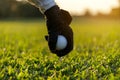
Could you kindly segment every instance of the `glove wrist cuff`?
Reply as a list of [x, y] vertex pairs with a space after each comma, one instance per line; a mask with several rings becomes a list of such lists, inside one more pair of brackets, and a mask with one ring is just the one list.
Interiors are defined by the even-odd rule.
[[52, 19], [56, 17], [57, 15], [57, 18], [60, 13], [60, 8], [56, 5], [52, 7], [44, 12], [45, 16], [46, 14], [47, 19]]

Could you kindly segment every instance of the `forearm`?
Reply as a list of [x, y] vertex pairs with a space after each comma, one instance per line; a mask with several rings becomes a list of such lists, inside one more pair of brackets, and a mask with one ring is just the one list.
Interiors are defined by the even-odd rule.
[[55, 5], [56, 5], [56, 4], [54, 0], [40, 0], [40, 8], [39, 6], [40, 11], [44, 12]]
[[42, 13], [43, 13], [50, 8], [56, 5], [55, 1], [53, 0], [28, 0], [30, 4], [31, 4], [39, 8]]

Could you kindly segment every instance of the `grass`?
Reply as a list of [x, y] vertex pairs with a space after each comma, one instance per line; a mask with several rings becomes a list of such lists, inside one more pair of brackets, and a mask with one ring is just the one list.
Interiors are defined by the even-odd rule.
[[82, 18], [84, 19], [73, 19], [73, 21], [71, 25], [73, 29], [74, 33], [74, 50], [68, 55], [62, 58], [58, 58], [55, 54], [50, 53], [49, 49], [48, 48], [47, 43], [44, 38], [44, 34], [45, 36], [47, 34], [47, 30], [45, 26], [45, 22], [41, 20], [33, 19], [35, 20], [8, 20], [0, 21], [0, 80], [35, 80], [33, 79], [39, 80], [43, 79], [54, 80], [103, 80], [120, 80], [120, 32], [119, 34], [120, 28], [120, 23], [119, 25], [120, 20], [96, 19], [86, 19]]

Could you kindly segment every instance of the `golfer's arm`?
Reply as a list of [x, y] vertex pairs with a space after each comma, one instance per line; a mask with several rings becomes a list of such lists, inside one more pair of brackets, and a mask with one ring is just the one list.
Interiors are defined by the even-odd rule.
[[28, 0], [28, 4], [29, 3], [32, 5], [38, 7], [36, 8], [40, 8], [38, 9], [43, 13], [50, 8], [56, 5], [56, 4], [54, 0]]
[[56, 4], [54, 0], [39, 0], [40, 3], [39, 4], [40, 7], [39, 8], [41, 12], [44, 12], [55, 5], [56, 5]]

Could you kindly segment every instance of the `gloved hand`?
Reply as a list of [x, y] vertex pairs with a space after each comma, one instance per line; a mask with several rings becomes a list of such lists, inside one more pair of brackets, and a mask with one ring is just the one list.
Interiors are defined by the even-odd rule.
[[[61, 57], [67, 55], [73, 48], [73, 32], [69, 25], [70, 25], [70, 24], [72, 20], [72, 19], [69, 13], [66, 11], [59, 9], [60, 8], [56, 5], [46, 11], [44, 14], [46, 15], [47, 23], [48, 34], [50, 35], [46, 36], [46, 41], [47, 39], [49, 47], [51, 51], [51, 52], [57, 54], [57, 56]], [[58, 37], [58, 35], [63, 35], [67, 40], [67, 45], [65, 49], [61, 50], [56, 50], [56, 45]]]

